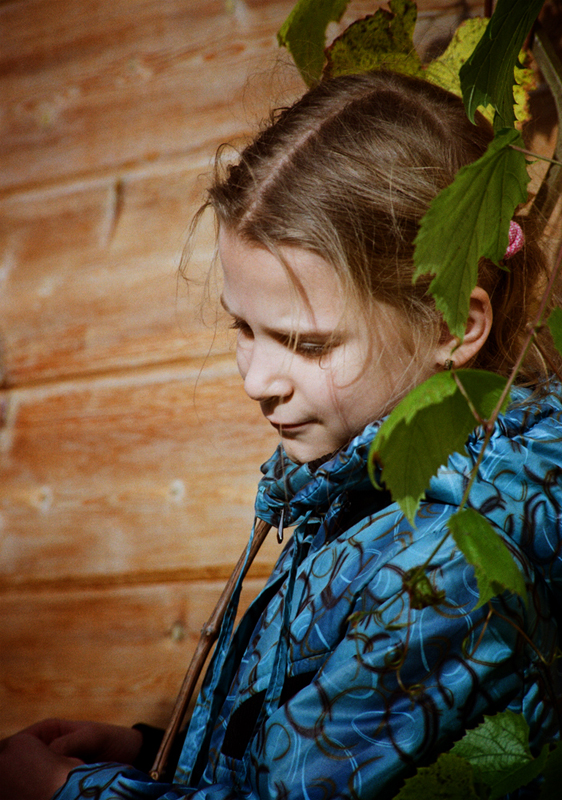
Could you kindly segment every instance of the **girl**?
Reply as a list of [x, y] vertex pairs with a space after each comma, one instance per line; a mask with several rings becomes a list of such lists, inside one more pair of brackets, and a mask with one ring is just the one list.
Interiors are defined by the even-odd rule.
[[[437, 550], [484, 438], [478, 428], [431, 483], [413, 529], [386, 491], [373, 488], [367, 473], [368, 450], [383, 417], [409, 389], [440, 369], [469, 365], [509, 374], [545, 280], [546, 268], [527, 218], [519, 221], [526, 234], [509, 247], [509, 272], [483, 260], [462, 343], [450, 336], [421, 280], [412, 286], [414, 237], [430, 202], [463, 165], [481, 157], [493, 134], [482, 117], [472, 126], [459, 99], [427, 83], [383, 71], [323, 82], [275, 117], [227, 170], [218, 169], [207, 199], [217, 218], [219, 254], [224, 276], [222, 302], [237, 332], [237, 359], [246, 390], [282, 438], [278, 450], [262, 468], [255, 514], [279, 528], [295, 527], [268, 582], [231, 638], [232, 608], [227, 616], [173, 776], [168, 784], [150, 781], [149, 731], [50, 720], [7, 740], [1, 761], [8, 798], [115, 798], [391, 798], [417, 766], [429, 763], [486, 714], [510, 708], [526, 715], [534, 747], [559, 736], [560, 661], [553, 658], [559, 642], [555, 618], [561, 592], [562, 400], [549, 381], [539, 350], [529, 350], [509, 411], [499, 420], [469, 498], [471, 506], [481, 511], [506, 540], [529, 587], [530, 603], [506, 592], [479, 609], [474, 573], [450, 538]], [[425, 562], [437, 601], [422, 603], [408, 585], [409, 570]]]

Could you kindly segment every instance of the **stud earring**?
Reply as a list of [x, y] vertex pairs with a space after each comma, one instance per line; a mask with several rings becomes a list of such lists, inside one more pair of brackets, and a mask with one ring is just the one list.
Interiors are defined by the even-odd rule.
[[454, 364], [454, 361], [451, 359], [447, 359], [444, 363], [444, 370], [449, 371], [453, 368]]

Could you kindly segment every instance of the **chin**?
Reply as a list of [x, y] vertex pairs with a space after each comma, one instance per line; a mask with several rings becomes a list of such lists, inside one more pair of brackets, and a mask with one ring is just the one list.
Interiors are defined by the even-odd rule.
[[329, 443], [314, 445], [308, 445], [291, 440], [282, 440], [282, 445], [287, 456], [294, 462], [298, 464], [302, 464], [318, 460], [331, 454], [344, 445], [334, 446]]
[[286, 455], [289, 459], [297, 464], [301, 464], [305, 463], [310, 459], [303, 458], [301, 453], [296, 453], [294, 448], [289, 445], [282, 441], [283, 448]]
[[310, 454], [314, 451], [309, 447], [299, 445], [293, 441], [286, 441], [282, 439], [283, 448], [288, 458], [298, 464], [303, 464], [311, 460], [314, 460], [315, 456]]

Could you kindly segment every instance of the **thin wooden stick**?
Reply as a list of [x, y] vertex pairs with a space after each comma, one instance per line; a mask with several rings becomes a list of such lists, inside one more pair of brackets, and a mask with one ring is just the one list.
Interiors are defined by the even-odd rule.
[[271, 528], [271, 524], [257, 519], [252, 545], [246, 561], [246, 549], [242, 554], [233, 571], [210, 618], [203, 627], [200, 638], [190, 663], [173, 709], [172, 715], [150, 773], [153, 780], [159, 780], [165, 769], [171, 747], [184, 718], [190, 700], [208, 655], [218, 636], [224, 616], [240, 574], [245, 575]]

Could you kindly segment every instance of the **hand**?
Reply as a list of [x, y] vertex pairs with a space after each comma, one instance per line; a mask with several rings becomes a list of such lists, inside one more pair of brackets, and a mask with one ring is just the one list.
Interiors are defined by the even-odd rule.
[[83, 763], [80, 759], [63, 756], [53, 752], [45, 741], [34, 735], [23, 731], [0, 742], [0, 791], [2, 800], [50, 800], [57, 790], [63, 786], [71, 770]]
[[86, 763], [111, 761], [126, 764], [132, 764], [138, 756], [142, 742], [142, 734], [137, 729], [96, 722], [74, 721], [55, 719], [48, 719], [31, 726], [24, 732], [37, 737], [47, 744], [52, 752], [62, 756], [77, 758]]

